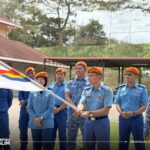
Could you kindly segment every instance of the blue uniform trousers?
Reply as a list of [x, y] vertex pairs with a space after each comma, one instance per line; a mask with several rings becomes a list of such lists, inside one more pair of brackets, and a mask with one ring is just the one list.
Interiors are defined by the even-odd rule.
[[54, 115], [54, 125], [52, 139], [54, 141], [52, 145], [52, 146], [54, 150], [55, 141], [57, 133], [57, 129], [58, 129], [59, 135], [59, 143], [60, 141], [59, 149], [62, 150], [66, 150], [66, 143], [67, 139], [66, 132], [67, 116], [67, 109], [65, 109], [63, 110], [58, 113]]
[[80, 117], [76, 118], [75, 118], [71, 115], [70, 115], [67, 121], [67, 132], [68, 140], [67, 149], [70, 150], [76, 150], [76, 142], [78, 131], [79, 127], [80, 128], [83, 140], [84, 140], [84, 129], [85, 119]]
[[27, 149], [28, 139], [28, 129], [29, 115], [27, 112], [26, 108], [24, 107], [22, 108], [21, 108], [20, 112], [19, 125], [20, 133], [20, 137], [21, 145], [20, 150], [26, 150]]
[[31, 129], [32, 136], [33, 142], [33, 150], [52, 150], [52, 128], [48, 128], [46, 129]]
[[132, 133], [135, 144], [135, 149], [138, 150], [145, 150], [145, 146], [143, 141], [144, 141], [143, 131], [144, 125], [143, 121], [143, 117], [142, 115], [138, 115], [138, 116], [133, 117], [129, 119], [125, 119], [120, 116], [119, 117], [119, 150], [127, 150], [129, 149], [130, 135]]
[[[8, 112], [0, 112], [0, 139], [4, 139], [2, 138], [7, 139], [9, 139], [10, 132], [9, 129], [9, 121]], [[0, 149], [6, 150], [10, 150], [10, 145], [0, 145]]]
[[85, 136], [84, 135], [85, 139], [85, 149], [88, 150], [95, 150], [96, 148], [95, 146], [97, 145], [97, 150], [109, 150], [110, 148], [110, 123], [108, 118], [100, 118], [102, 119], [94, 120], [86, 119], [86, 120], [84, 128]]

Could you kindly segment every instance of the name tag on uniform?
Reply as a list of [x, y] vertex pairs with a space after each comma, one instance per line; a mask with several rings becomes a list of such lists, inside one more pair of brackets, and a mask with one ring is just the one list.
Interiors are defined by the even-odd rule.
[[104, 99], [104, 96], [98, 96], [99, 99]]

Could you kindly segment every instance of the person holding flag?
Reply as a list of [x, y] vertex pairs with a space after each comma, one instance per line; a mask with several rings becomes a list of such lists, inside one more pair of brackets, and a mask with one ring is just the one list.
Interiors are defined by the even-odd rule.
[[[28, 138], [28, 129], [29, 115], [27, 110], [27, 106], [29, 95], [30, 92], [28, 91], [19, 91], [18, 97], [20, 104], [19, 102], [20, 108], [20, 113], [19, 122], [20, 138], [20, 150], [27, 150]], [[30, 78], [33, 79], [35, 78], [35, 69], [32, 67], [28, 67], [25, 71], [25, 75]]]
[[[88, 86], [88, 82], [86, 76], [87, 64], [85, 62], [81, 61], [80, 61], [75, 64], [75, 69], [77, 77], [69, 81], [65, 90], [66, 94], [66, 99], [72, 106], [76, 107], [78, 104], [82, 94], [83, 89], [87, 86]], [[84, 138], [84, 128], [85, 118], [81, 117], [80, 118], [80, 114], [77, 109], [72, 109], [72, 107], [69, 107], [68, 114], [67, 126], [68, 140], [68, 144], [67, 146], [68, 150], [75, 150], [76, 148], [76, 140], [78, 132], [79, 127], [80, 128], [82, 135], [83, 140]]]
[[[31, 128], [32, 137], [33, 141], [33, 150], [42, 150], [43, 147], [43, 150], [51, 150], [52, 148], [52, 143], [51, 145], [52, 137], [52, 129], [54, 126], [54, 118], [53, 114], [54, 108], [54, 100], [49, 92], [45, 90], [46, 91], [42, 91], [42, 88], [41, 91], [37, 92], [31, 92], [29, 95], [28, 104], [27, 106], [30, 119], [29, 122], [29, 128]], [[38, 72], [35, 77], [38, 83], [40, 83], [42, 86], [46, 87], [48, 79], [48, 73], [46, 72]]]
[[[82, 117], [86, 118], [86, 121], [84, 127], [85, 148], [87, 150], [96, 150], [94, 149], [101, 150], [110, 150], [110, 122], [108, 116], [113, 100], [113, 93], [111, 89], [106, 85], [102, 82], [103, 69], [100, 67], [94, 66], [96, 67], [92, 67], [88, 68], [88, 79], [91, 86], [88, 87], [83, 90], [82, 96], [79, 103], [78, 108], [80, 111]], [[97, 149], [96, 147], [97, 144]]]

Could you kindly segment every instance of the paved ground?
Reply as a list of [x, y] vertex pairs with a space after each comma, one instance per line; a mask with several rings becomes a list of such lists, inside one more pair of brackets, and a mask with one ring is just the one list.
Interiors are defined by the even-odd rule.
[[[11, 140], [12, 150], [19, 150], [19, 131], [18, 127], [19, 111], [19, 104], [17, 99], [15, 98], [14, 98], [12, 106], [9, 111], [10, 126], [11, 136]], [[110, 121], [117, 121], [118, 115], [117, 111], [116, 110], [115, 105], [112, 106], [114, 107], [112, 107], [109, 115]], [[30, 130], [28, 131], [29, 133], [29, 139], [28, 150], [31, 150], [32, 148], [32, 142]]]

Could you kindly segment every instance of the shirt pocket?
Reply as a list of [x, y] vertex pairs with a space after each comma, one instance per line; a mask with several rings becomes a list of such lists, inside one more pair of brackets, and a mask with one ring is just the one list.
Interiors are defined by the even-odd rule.
[[140, 105], [141, 101], [141, 96], [140, 92], [135, 92], [137, 93], [133, 92], [131, 94], [131, 98], [134, 102], [134, 104]]
[[128, 96], [127, 92], [123, 92], [121, 93], [120, 94], [120, 104], [125, 105], [126, 102], [127, 104]]

